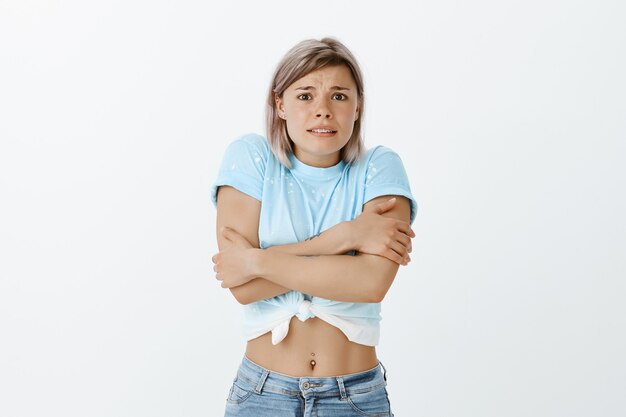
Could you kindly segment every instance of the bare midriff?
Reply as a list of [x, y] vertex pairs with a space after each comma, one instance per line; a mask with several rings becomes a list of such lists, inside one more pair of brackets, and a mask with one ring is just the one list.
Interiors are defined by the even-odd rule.
[[267, 369], [290, 376], [299, 377], [307, 376], [320, 377], [337, 376], [360, 372], [374, 368], [378, 363], [375, 347], [363, 345], [352, 342], [337, 328], [318, 318], [313, 317], [303, 322], [293, 317], [290, 323], [289, 331], [285, 339], [276, 345], [271, 343], [271, 331], [255, 339], [248, 341], [245, 355], [252, 361]]

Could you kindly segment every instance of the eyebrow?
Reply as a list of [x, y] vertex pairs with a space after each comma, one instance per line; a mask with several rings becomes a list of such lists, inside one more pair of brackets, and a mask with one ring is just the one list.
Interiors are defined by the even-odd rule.
[[[338, 86], [334, 86], [329, 89], [339, 91], [350, 90], [350, 88]], [[304, 86], [296, 88], [296, 90], [316, 90], [316, 88], [312, 86]]]

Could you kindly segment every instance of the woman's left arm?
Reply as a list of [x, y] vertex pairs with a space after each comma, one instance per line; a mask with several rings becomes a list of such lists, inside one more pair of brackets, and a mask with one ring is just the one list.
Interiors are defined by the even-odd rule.
[[[219, 279], [225, 289], [241, 285], [256, 277], [262, 277], [276, 284], [308, 294], [332, 300], [350, 302], [380, 302], [385, 296], [395, 278], [399, 264], [381, 256], [359, 253], [355, 256], [336, 255], [314, 256], [300, 256], [277, 251], [266, 251], [258, 249], [235, 249], [218, 254], [214, 259]], [[394, 208], [381, 215], [408, 222], [410, 218], [410, 203], [406, 197], [396, 196], [397, 202]], [[387, 201], [391, 196], [380, 196], [365, 203], [364, 208]]]

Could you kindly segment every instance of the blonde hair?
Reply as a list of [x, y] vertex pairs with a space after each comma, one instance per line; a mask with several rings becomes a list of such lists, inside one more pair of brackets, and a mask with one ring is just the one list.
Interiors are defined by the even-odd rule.
[[363, 118], [364, 106], [364, 87], [362, 73], [355, 58], [345, 45], [333, 38], [326, 37], [320, 40], [312, 39], [302, 41], [289, 50], [277, 66], [273, 76], [267, 98], [266, 109], [266, 123], [268, 143], [276, 158], [286, 167], [291, 168], [289, 157], [293, 152], [293, 143], [288, 134], [285, 120], [279, 117], [276, 106], [275, 96], [281, 97], [286, 89], [297, 80], [316, 70], [330, 66], [345, 65], [350, 71], [357, 87], [357, 101], [359, 109], [359, 116], [354, 125], [352, 135], [346, 145], [341, 149], [340, 156], [345, 163], [352, 163], [359, 159], [365, 151], [361, 131], [361, 122]]

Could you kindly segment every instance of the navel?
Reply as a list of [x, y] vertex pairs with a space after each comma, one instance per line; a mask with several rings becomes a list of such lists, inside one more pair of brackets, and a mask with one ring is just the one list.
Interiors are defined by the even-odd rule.
[[[316, 366], [316, 361], [313, 359], [312, 358], [310, 362], [311, 370], [314, 370], [315, 364]], [[315, 353], [311, 353], [311, 357], [315, 357]]]

